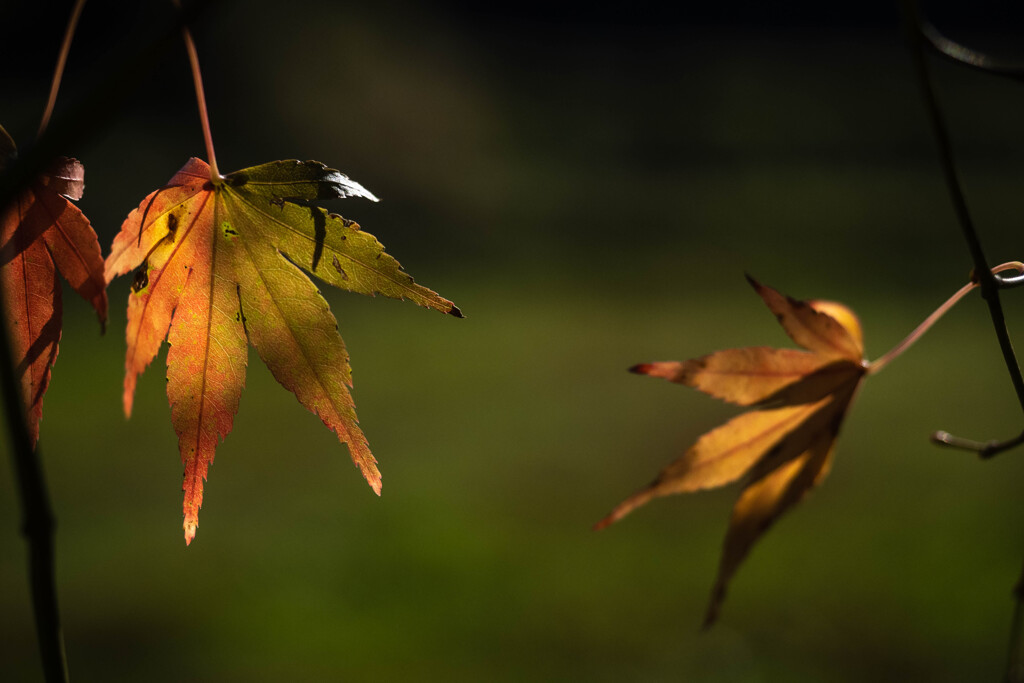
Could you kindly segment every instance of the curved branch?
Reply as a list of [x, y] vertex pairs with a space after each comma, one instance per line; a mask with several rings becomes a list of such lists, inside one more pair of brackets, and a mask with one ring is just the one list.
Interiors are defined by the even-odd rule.
[[922, 19], [919, 25], [920, 34], [927, 42], [930, 47], [943, 57], [958, 64], [993, 75], [1024, 82], [1024, 65], [994, 58], [950, 40], [943, 35], [930, 23]]
[[[964, 197], [957, 178], [949, 138], [929, 76], [924, 49], [926, 40], [945, 57], [986, 72], [1019, 79], [1019, 69], [1005, 66], [945, 39], [922, 21], [916, 0], [904, 0], [903, 4], [906, 30], [919, 80], [921, 84], [950, 195], [972, 258], [983, 296], [987, 304], [1002, 354], [1019, 402], [1024, 411], [1024, 380], [1009, 337], [999, 296], [1000, 287], [1017, 285], [1019, 277], [999, 279], [988, 269], [980, 241], [970, 218]], [[1014, 605], [1005, 675], [1005, 680], [1010, 683], [1024, 682], [1024, 568], [1013, 591]], [[933, 436], [938, 443], [971, 450], [986, 458], [1024, 443], [1024, 431], [1017, 437], [1001, 442], [982, 443], [969, 441], [941, 432]]]
[[938, 103], [927, 66], [920, 14], [916, 0], [904, 0], [903, 4], [907, 37], [910, 44], [918, 79], [921, 86], [948, 191], [972, 260], [982, 295], [987, 304], [1002, 355], [1019, 403], [1024, 413], [1024, 380], [1007, 329], [999, 295], [1001, 283], [988, 266], [980, 240], [969, 213], [965, 197], [958, 178], [948, 131]]

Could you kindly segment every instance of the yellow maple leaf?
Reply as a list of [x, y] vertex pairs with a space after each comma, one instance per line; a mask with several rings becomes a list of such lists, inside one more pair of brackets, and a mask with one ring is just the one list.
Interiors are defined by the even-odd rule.
[[795, 300], [748, 278], [790, 337], [805, 350], [752, 347], [726, 350], [683, 362], [657, 362], [634, 366], [631, 371], [690, 386], [710, 395], [732, 403], [755, 408], [706, 433], [678, 459], [665, 468], [653, 482], [625, 500], [595, 527], [604, 528], [655, 497], [718, 487], [745, 477], [744, 489], [733, 510], [718, 573], [704, 625], [715, 622], [729, 581], [756, 541], [778, 517], [794, 505], [827, 475], [840, 425], [869, 367], [863, 356], [863, 336], [859, 320], [849, 308], [836, 302]]

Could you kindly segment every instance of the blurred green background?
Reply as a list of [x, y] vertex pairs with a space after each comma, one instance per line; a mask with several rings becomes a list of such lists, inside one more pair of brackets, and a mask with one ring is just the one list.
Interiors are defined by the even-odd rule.
[[[378, 237], [418, 280], [456, 302], [468, 317], [460, 321], [402, 303], [325, 290], [352, 357], [358, 413], [385, 478], [383, 497], [374, 497], [335, 438], [275, 382], [254, 353], [234, 430], [217, 452], [196, 541], [186, 550], [181, 533], [180, 463], [163, 388], [163, 353], [140, 382], [132, 420], [120, 414], [126, 281], [112, 284], [110, 332], [101, 338], [85, 304], [66, 291], [64, 338], [45, 405], [41, 447], [57, 517], [57, 578], [72, 678], [79, 681], [570, 680], [834, 681], [995, 680], [1001, 676], [1012, 604], [1009, 594], [1024, 560], [1021, 451], [986, 462], [927, 443], [933, 429], [985, 440], [1016, 435], [1022, 421], [983, 304], [974, 296], [951, 313], [915, 349], [865, 385], [844, 428], [832, 474], [825, 485], [767, 535], [735, 579], [719, 626], [698, 632], [736, 488], [657, 501], [601, 534], [589, 527], [734, 409], [681, 387], [626, 373], [634, 362], [691, 358], [723, 347], [789, 343], [742, 277], [745, 271], [793, 296], [839, 299], [860, 313], [871, 358], [880, 356], [966, 280], [971, 265], [945, 192], [895, 7], [853, 17], [807, 4], [782, 16], [741, 3], [737, 17], [640, 8], [625, 17], [611, 4], [574, 5], [375, 2], [368, 6], [292, 0], [217, 4], [196, 29], [220, 165], [228, 171], [276, 158], [316, 158], [357, 178], [384, 200], [331, 205]], [[111, 107], [110, 126], [74, 150], [88, 168], [84, 208], [107, 249], [125, 214], [193, 155], [204, 156], [184, 52], [169, 54], [123, 104]], [[992, 262], [1023, 258], [1024, 87], [933, 62], [972, 209]], [[34, 135], [69, 2], [4, 8], [19, 34], [0, 54], [0, 120], [23, 145]], [[40, 681], [16, 497], [9, 466], [0, 474], [0, 679]], [[64, 105], [86, 90], [126, 37], [141, 37], [170, 10], [98, 0], [88, 5], [69, 63]], [[1014, 56], [1011, 38], [1024, 23], [953, 21], [940, 25], [955, 37]], [[1024, 335], [1024, 300], [1013, 290], [1004, 297], [1012, 334]]]

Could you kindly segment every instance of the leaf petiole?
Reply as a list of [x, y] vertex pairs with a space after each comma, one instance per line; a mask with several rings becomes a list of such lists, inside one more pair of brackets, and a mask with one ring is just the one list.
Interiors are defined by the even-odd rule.
[[[196, 47], [190, 31], [187, 25], [183, 23], [182, 32], [191, 68], [196, 94], [197, 103], [202, 126], [210, 171], [211, 180], [214, 185], [219, 185], [223, 178], [218, 170], [207, 109], [202, 77]], [[180, 0], [174, 0], [175, 7], [181, 8]]]
[[37, 137], [42, 136], [47, 127], [53, 111], [70, 47], [80, 16], [86, 0], [77, 0], [72, 10], [61, 46], [46, 106], [37, 133]]
[[[958, 302], [971, 291], [981, 286], [976, 276], [972, 281], [965, 285], [940, 306], [904, 339], [882, 356], [868, 364], [867, 369], [869, 374], [876, 373], [891, 361], [900, 355], [915, 342]], [[1024, 263], [1014, 261], [1001, 264], [993, 268], [991, 272], [996, 274], [1010, 270], [1016, 270], [1019, 276], [1024, 276]]]

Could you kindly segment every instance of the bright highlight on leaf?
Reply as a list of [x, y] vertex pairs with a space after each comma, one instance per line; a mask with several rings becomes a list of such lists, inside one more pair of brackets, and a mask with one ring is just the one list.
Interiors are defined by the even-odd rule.
[[[103, 276], [103, 261], [97, 237], [86, 216], [68, 200], [80, 200], [84, 189], [84, 169], [80, 161], [61, 157], [7, 207], [0, 207], [0, 281], [4, 289], [6, 308], [3, 312], [11, 340], [12, 355], [26, 413], [29, 435], [34, 446], [38, 440], [43, 398], [48, 386], [62, 331], [61, 286], [56, 276], [57, 269], [75, 290], [95, 309], [102, 326], [107, 320], [106, 283]], [[0, 126], [0, 170], [15, 156], [16, 148], [10, 136]]]
[[372, 296], [378, 293], [461, 317], [459, 309], [433, 291], [416, 284], [375, 238], [354, 223], [318, 207], [292, 202], [349, 197], [377, 199], [362, 186], [318, 162], [276, 161], [212, 179], [207, 163], [193, 158], [161, 189], [151, 193], [125, 221], [106, 262], [106, 279], [135, 270], [128, 307], [126, 371], [123, 397], [125, 414], [130, 416], [137, 377], [155, 357], [166, 335], [170, 346], [167, 358], [167, 391], [184, 466], [184, 529], [187, 544], [194, 538], [203, 497], [203, 483], [219, 440], [230, 432], [244, 382], [248, 344], [252, 345], [276, 378], [346, 444], [354, 462], [378, 496], [382, 479], [357, 420], [349, 388], [352, 384], [347, 352], [330, 309], [305, 271], [341, 289]]
[[608, 526], [656, 497], [722, 486], [743, 478], [745, 486], [734, 508], [705, 622], [708, 627], [716, 620], [729, 582], [759, 537], [782, 515], [828, 474], [835, 441], [843, 419], [869, 366], [863, 360], [863, 335], [855, 314], [838, 302], [797, 301], [749, 279], [789, 336], [807, 351], [754, 347], [727, 350], [684, 362], [662, 362], [636, 365], [631, 371], [691, 386], [712, 396], [742, 406], [756, 407], [704, 435], [681, 457], [664, 469], [652, 483], [621, 503], [594, 528]]

